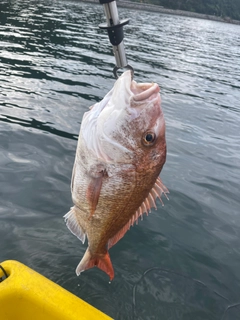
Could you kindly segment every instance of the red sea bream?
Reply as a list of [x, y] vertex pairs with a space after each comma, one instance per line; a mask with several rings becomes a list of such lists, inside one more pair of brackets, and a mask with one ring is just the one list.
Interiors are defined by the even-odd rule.
[[106, 272], [112, 281], [114, 273], [108, 250], [119, 241], [130, 228], [144, 213], [149, 214], [151, 207], [156, 207], [155, 200], [168, 192], [159, 177], [166, 158], [165, 123], [160, 99], [159, 86], [155, 83], [136, 83], [131, 77], [131, 72], [127, 71], [119, 77], [111, 91], [98, 103], [92, 106], [89, 111], [84, 114], [80, 131], [73, 170], [71, 186], [72, 198], [74, 205], [64, 217], [68, 228], [75, 235], [84, 243], [86, 236], [88, 240], [88, 247], [76, 270], [77, 275], [89, 268], [96, 266]]

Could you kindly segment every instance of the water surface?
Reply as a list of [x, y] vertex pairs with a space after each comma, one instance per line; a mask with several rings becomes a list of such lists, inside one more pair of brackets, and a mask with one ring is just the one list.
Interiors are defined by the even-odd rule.
[[0, 6], [0, 182], [0, 260], [15, 259], [26, 264], [118, 320], [137, 319], [166, 319], [233, 320], [240, 319], [240, 307], [232, 306], [240, 301], [240, 202], [239, 198], [240, 182], [240, 102], [240, 26], [203, 20], [131, 10], [119, 9], [120, 18], [131, 18], [131, 23], [125, 27], [125, 43], [128, 60], [135, 70], [135, 79], [140, 82], [155, 81], [161, 86], [162, 104], [166, 120], [168, 154], [161, 178], [170, 191], [170, 199], [163, 208], [158, 202], [158, 209], [129, 231], [121, 241], [109, 251], [115, 271], [115, 279], [110, 285], [104, 273], [96, 269], [86, 271], [78, 279], [74, 271], [86, 248], [68, 231], [62, 218], [72, 204], [70, 190], [70, 182], [79, 129], [83, 113], [94, 103], [101, 100], [115, 82], [112, 73], [114, 59], [106, 33], [98, 29], [98, 24], [104, 21], [102, 6], [70, 1], [2, 0]]

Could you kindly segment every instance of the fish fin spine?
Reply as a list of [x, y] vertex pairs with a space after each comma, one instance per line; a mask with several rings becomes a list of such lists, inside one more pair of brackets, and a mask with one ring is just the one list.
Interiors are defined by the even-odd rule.
[[158, 177], [155, 183], [155, 186], [159, 188], [161, 192], [160, 196], [160, 198], [163, 193], [164, 195], [165, 196], [168, 201], [169, 199], [167, 195], [168, 192], [169, 194], [169, 191], [166, 186], [165, 186], [160, 178], [161, 177]]
[[63, 216], [64, 219], [68, 228], [78, 239], [82, 241], [83, 245], [84, 244], [86, 236], [85, 232], [81, 225], [80, 225], [76, 216], [76, 206], [72, 207], [68, 213]]
[[92, 256], [91, 252], [87, 249], [82, 259], [76, 269], [76, 274], [79, 276], [81, 272], [82, 272], [95, 266], [96, 266], [103, 271], [110, 277], [110, 282], [114, 277], [114, 272], [110, 257], [108, 251], [104, 254], [96, 256]]
[[136, 212], [133, 215], [124, 227], [115, 235], [108, 241], [108, 249], [109, 249], [113, 246], [121, 239], [134, 223], [138, 224], [138, 221], [139, 217], [143, 218], [143, 214], [146, 213], [147, 215], [151, 212], [151, 208], [153, 207], [157, 210], [156, 202], [156, 198], [159, 198], [163, 206], [163, 202], [161, 198], [161, 197], [163, 193], [168, 200], [167, 193], [169, 193], [169, 191], [168, 190], [162, 182], [160, 178], [161, 177], [158, 177], [154, 185], [150, 191], [148, 195], [143, 202]]
[[143, 207], [143, 212], [142, 214], [146, 213], [147, 215], [151, 212], [151, 208], [154, 207], [156, 210], [157, 208], [156, 204], [156, 200], [158, 197], [163, 207], [164, 205], [164, 204], [161, 198], [162, 194], [168, 199], [167, 193], [169, 193], [168, 189], [166, 187], [162, 182], [159, 176], [156, 180], [156, 181], [145, 200], [144, 200], [142, 205], [140, 206]]

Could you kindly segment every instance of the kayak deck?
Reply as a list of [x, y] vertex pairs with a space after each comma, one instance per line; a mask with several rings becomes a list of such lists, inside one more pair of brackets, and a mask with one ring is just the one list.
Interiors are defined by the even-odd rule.
[[[11, 260], [0, 263], [3, 269], [0, 268], [0, 320], [33, 320], [88, 320], [92, 319], [101, 320], [111, 320], [111, 318], [92, 306], [43, 276], [23, 264], [16, 261]], [[8, 278], [4, 274], [4, 269], [6, 271]]]

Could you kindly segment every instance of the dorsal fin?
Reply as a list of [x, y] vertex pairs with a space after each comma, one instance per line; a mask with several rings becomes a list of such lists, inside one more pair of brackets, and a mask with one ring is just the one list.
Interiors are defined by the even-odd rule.
[[143, 202], [136, 212], [133, 215], [124, 227], [114, 236], [108, 241], [108, 249], [109, 249], [117, 243], [125, 234], [135, 222], [138, 223], [138, 220], [140, 216], [142, 219], [144, 212], [148, 215], [151, 211], [152, 206], [156, 209], [157, 209], [156, 203], [155, 202], [156, 198], [159, 198], [161, 202], [162, 206], [164, 206], [163, 202], [161, 198], [161, 196], [163, 193], [168, 200], [167, 193], [169, 193], [169, 191], [168, 190], [162, 182], [160, 178], [161, 177], [158, 177], [154, 185], [150, 191], [148, 195]]

